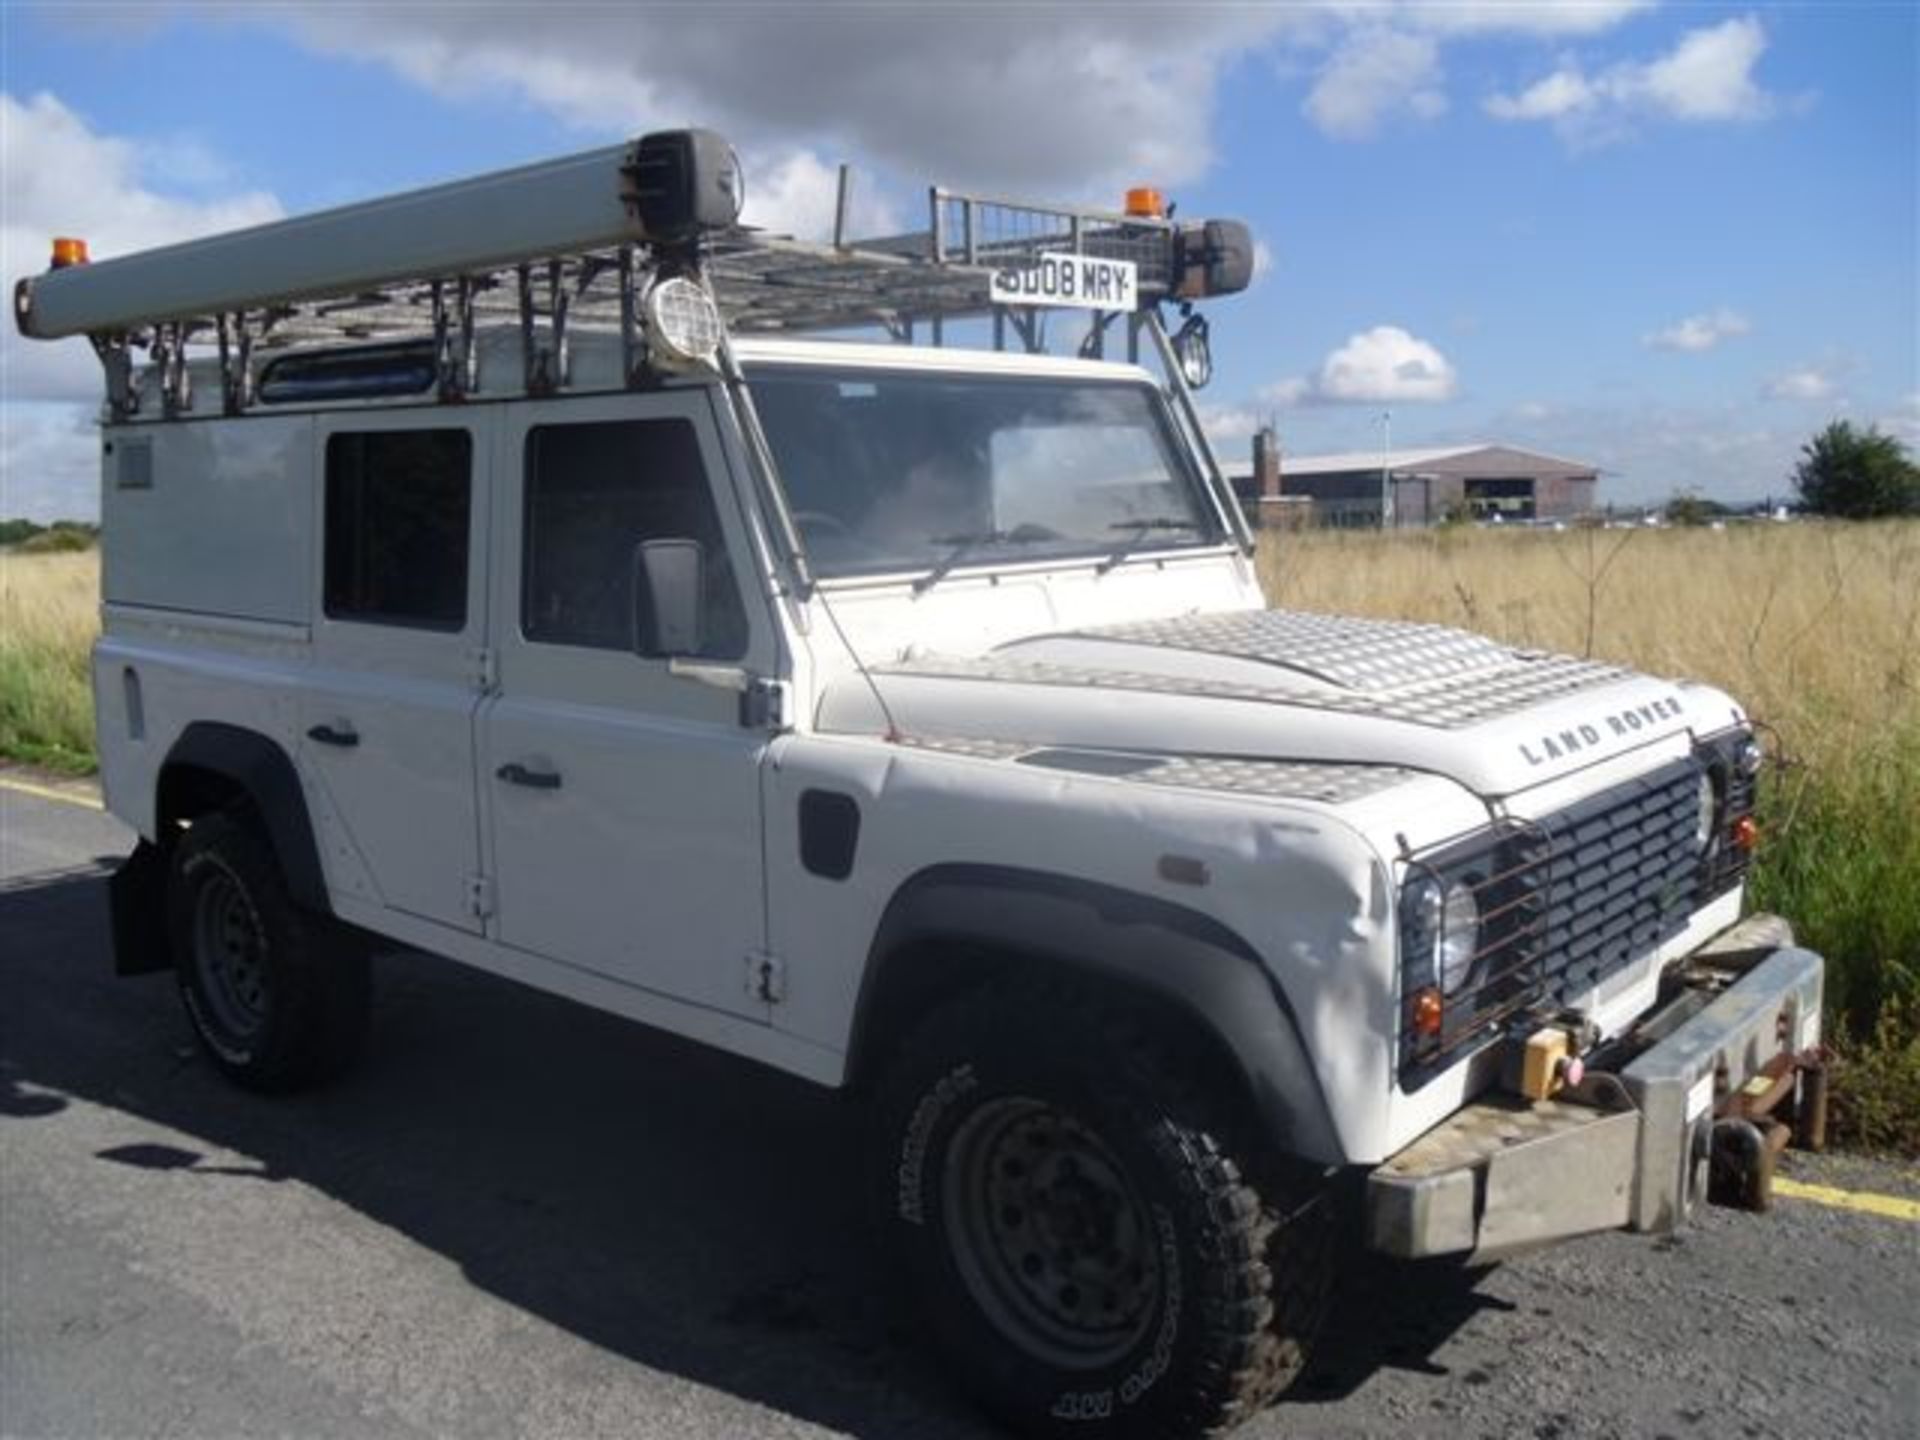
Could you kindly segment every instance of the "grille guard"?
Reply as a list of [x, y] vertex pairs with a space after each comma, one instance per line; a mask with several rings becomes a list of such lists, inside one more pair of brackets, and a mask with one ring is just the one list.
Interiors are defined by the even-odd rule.
[[[1412, 999], [1422, 988], [1437, 985], [1430, 959], [1435, 939], [1412, 904], [1400, 905], [1402, 1019], [1399, 1036], [1400, 1086], [1410, 1094], [1494, 1037], [1557, 1015], [1573, 997], [1587, 993], [1681, 933], [1694, 913], [1744, 882], [1748, 856], [1725, 839], [1734, 819], [1751, 812], [1754, 778], [1740, 775], [1732, 756], [1748, 733], [1737, 729], [1706, 741], [1690, 755], [1536, 820], [1508, 819], [1485, 831], [1408, 857], [1401, 895], [1424, 883], [1469, 883], [1479, 908], [1481, 931], [1469, 981], [1459, 994], [1447, 998], [1438, 1035], [1420, 1032]], [[1696, 839], [1701, 776], [1711, 778], [1718, 798], [1708, 848], [1703, 854]]]
[[1561, 1239], [1614, 1228], [1663, 1233], [1676, 1229], [1706, 1197], [1716, 1118], [1735, 1114], [1748, 1082], [1760, 1077], [1772, 1093], [1819, 1044], [1824, 963], [1819, 955], [1792, 945], [1790, 928], [1773, 916], [1754, 916], [1725, 932], [1689, 958], [1696, 971], [1714, 977], [1719, 991], [1685, 989], [1623, 1039], [1618, 1051], [1630, 1058], [1614, 1076], [1589, 1073], [1582, 1093], [1607, 1102], [1604, 1106], [1557, 1099], [1530, 1104], [1504, 1096], [1469, 1105], [1368, 1174], [1366, 1207], [1368, 1244], [1402, 1259], [1465, 1253], [1486, 1261]]

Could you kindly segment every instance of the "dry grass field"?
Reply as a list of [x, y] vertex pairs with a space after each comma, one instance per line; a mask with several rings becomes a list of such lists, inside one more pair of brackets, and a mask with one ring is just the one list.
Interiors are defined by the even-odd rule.
[[93, 712], [90, 692], [89, 651], [98, 628], [98, 553], [20, 554], [0, 550], [0, 756], [71, 773], [86, 773], [93, 769]]
[[1837, 1090], [1844, 1132], [1868, 1145], [1920, 1154], [1920, 521], [1861, 525], [1800, 523], [1669, 530], [1442, 530], [1401, 535], [1331, 532], [1268, 536], [1260, 568], [1271, 602], [1283, 607], [1434, 621], [1482, 631], [1510, 643], [1589, 655], [1659, 674], [1705, 679], [1738, 697], [1763, 726], [1774, 762], [1762, 795], [1763, 840], [1753, 884], [1755, 903], [1790, 917], [1804, 942], [1828, 955], [1830, 1029], [1846, 1050], [1848, 1074]]
[[[1850, 1083], [1840, 1089], [1845, 1131], [1865, 1143], [1920, 1152], [1920, 637], [1920, 521], [1868, 525], [1758, 524], [1715, 530], [1438, 531], [1391, 536], [1332, 532], [1269, 536], [1260, 561], [1270, 600], [1282, 607], [1449, 622], [1514, 643], [1605, 658], [1661, 674], [1705, 678], [1738, 696], [1765, 726], [1776, 762], [1762, 800], [1766, 835], [1754, 881], [1756, 903], [1792, 917], [1805, 941], [1829, 955], [1832, 1030], [1850, 1038]], [[0, 555], [0, 756], [82, 773], [93, 765], [87, 651], [96, 626], [97, 555]]]
[[1731, 692], [1772, 728], [1782, 754], [1817, 773], [1847, 767], [1920, 729], [1920, 522], [1891, 522], [1873, 525], [1751, 524], [1722, 529], [1440, 530], [1383, 537], [1375, 533], [1325, 532], [1270, 537], [1260, 560], [1269, 599], [1280, 607], [1442, 622], [1485, 633], [1509, 643], [1611, 660], [1657, 674], [1702, 678]]

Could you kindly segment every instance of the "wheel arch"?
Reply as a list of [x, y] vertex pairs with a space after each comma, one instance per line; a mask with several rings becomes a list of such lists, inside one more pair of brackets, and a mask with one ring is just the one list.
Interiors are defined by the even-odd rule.
[[319, 914], [331, 914], [325, 879], [301, 780], [292, 760], [279, 742], [256, 731], [218, 722], [200, 721], [188, 725], [170, 749], [157, 775], [155, 803], [156, 830], [163, 845], [175, 824], [239, 803], [251, 810], [272, 847], [275, 860], [290, 897], [303, 908]]
[[1155, 897], [1057, 873], [995, 866], [945, 865], [922, 870], [903, 883], [890, 900], [871, 944], [855, 1012], [847, 1071], [850, 1086], [868, 1087], [885, 1067], [894, 1047], [921, 1016], [979, 986], [1014, 974], [1038, 978], [1050, 975], [1105, 988], [1157, 1015], [1184, 1058], [1205, 1068], [1207, 1079], [1228, 1083], [1275, 1144], [1288, 1155], [1322, 1164], [1341, 1164], [1345, 1157], [1289, 999], [1247, 942], [1212, 917]]

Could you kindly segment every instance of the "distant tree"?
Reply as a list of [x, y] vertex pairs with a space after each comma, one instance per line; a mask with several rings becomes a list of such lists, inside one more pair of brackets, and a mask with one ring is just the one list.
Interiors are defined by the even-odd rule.
[[43, 527], [29, 519], [14, 519], [0, 520], [0, 545], [16, 545], [41, 533]]
[[1900, 441], [1870, 426], [1863, 431], [1846, 421], [1835, 421], [1805, 444], [1792, 478], [1802, 509], [1815, 514], [1848, 519], [1866, 519], [1920, 513], [1920, 468], [1909, 459]]
[[96, 534], [90, 529], [77, 526], [54, 525], [22, 541], [14, 549], [21, 554], [48, 554], [81, 552], [91, 550], [97, 543]]
[[1678, 526], [1703, 526], [1728, 515], [1730, 511], [1725, 505], [1691, 492], [1682, 492], [1673, 496], [1664, 507], [1665, 518], [1671, 524]]

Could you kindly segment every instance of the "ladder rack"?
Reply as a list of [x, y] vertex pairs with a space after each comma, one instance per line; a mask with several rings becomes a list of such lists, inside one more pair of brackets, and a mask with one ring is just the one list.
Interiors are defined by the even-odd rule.
[[620, 335], [631, 379], [646, 366], [641, 297], [657, 275], [696, 272], [707, 284], [730, 331], [748, 336], [879, 329], [909, 341], [923, 321], [938, 344], [945, 321], [992, 316], [997, 348], [1010, 325], [1028, 349], [1042, 348], [1035, 307], [996, 301], [994, 276], [1034, 270], [1049, 253], [1129, 262], [1137, 279], [1127, 309], [1095, 310], [1089, 348], [1098, 354], [1109, 323], [1126, 314], [1130, 354], [1137, 355], [1140, 325], [1162, 300], [1180, 297], [1195, 257], [1185, 253], [1199, 227], [1163, 219], [930, 189], [926, 230], [840, 244], [810, 243], [735, 224], [709, 224], [665, 238], [648, 234], [645, 168], [669, 134], [92, 264], [73, 264], [21, 282], [15, 293], [15, 323], [30, 337], [88, 336], [106, 368], [109, 405], [123, 415], [141, 406], [133, 352], [146, 351], [168, 415], [190, 408], [188, 353], [219, 356], [223, 409], [233, 414], [251, 406], [258, 354], [293, 347], [431, 340], [443, 397], [475, 394], [478, 333], [487, 326], [517, 325], [522, 333], [529, 391], [565, 385], [568, 335], [584, 329]]

